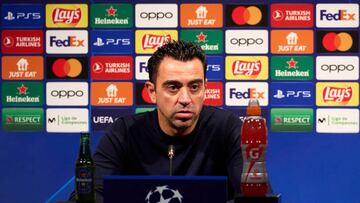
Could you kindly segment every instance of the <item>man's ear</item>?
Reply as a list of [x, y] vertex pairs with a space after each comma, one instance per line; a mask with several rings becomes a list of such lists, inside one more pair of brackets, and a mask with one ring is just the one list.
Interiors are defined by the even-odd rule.
[[145, 86], [147, 90], [149, 96], [152, 102], [152, 103], [156, 104], [156, 92], [154, 83], [153, 83], [149, 81], [148, 80], [145, 84]]

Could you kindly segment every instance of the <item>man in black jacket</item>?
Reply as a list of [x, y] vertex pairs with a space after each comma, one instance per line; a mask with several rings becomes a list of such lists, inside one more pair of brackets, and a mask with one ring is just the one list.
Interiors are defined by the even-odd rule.
[[[152, 101], [158, 107], [153, 111], [134, 115], [118, 119], [106, 132], [99, 143], [94, 156], [96, 168], [96, 186], [98, 201], [102, 202], [103, 176], [108, 175], [172, 175], [221, 176], [227, 176], [229, 181], [229, 190], [233, 192], [239, 192], [242, 166], [242, 159], [240, 145], [240, 121], [237, 116], [225, 110], [212, 107], [202, 106], [205, 98], [206, 81], [205, 77], [206, 69], [206, 58], [204, 52], [199, 46], [189, 42], [179, 41], [172, 41], [157, 49], [148, 62], [149, 80], [145, 85]], [[170, 172], [169, 166], [168, 149], [172, 145], [175, 152], [173, 159], [173, 166]]]

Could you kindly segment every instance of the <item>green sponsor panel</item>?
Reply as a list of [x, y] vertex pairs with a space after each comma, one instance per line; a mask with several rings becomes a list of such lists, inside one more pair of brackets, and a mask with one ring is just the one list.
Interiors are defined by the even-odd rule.
[[223, 53], [223, 34], [222, 30], [182, 30], [180, 33], [180, 39], [183, 40], [190, 41], [194, 43], [199, 44], [206, 54], [219, 54]]
[[91, 4], [90, 9], [90, 23], [93, 28], [129, 28], [133, 26], [134, 20], [133, 8], [132, 4], [119, 4], [113, 3], [115, 4]]
[[44, 102], [44, 87], [43, 83], [39, 82], [3, 82], [2, 89], [2, 105], [5, 106], [42, 106]]
[[135, 112], [136, 114], [139, 113], [144, 113], [145, 112], [152, 111], [156, 108], [155, 107], [153, 108], [136, 108]]
[[43, 131], [44, 129], [44, 110], [41, 108], [3, 108], [2, 113], [2, 126], [3, 130], [8, 131], [27, 131], [31, 132], [36, 131]]
[[311, 132], [313, 131], [314, 121], [313, 109], [311, 108], [272, 108], [271, 111], [271, 128], [273, 132]]
[[314, 60], [313, 56], [272, 56], [271, 58], [270, 69], [271, 79], [276, 80], [312, 80], [314, 77]]

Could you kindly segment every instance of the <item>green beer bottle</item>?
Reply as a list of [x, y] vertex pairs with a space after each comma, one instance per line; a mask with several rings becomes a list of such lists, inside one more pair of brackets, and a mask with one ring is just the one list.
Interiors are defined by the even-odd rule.
[[91, 156], [90, 143], [90, 137], [89, 133], [81, 133], [81, 140], [78, 158], [76, 162], [75, 181], [75, 185], [76, 199], [77, 203], [95, 203], [95, 195], [94, 176], [95, 170], [94, 163]]

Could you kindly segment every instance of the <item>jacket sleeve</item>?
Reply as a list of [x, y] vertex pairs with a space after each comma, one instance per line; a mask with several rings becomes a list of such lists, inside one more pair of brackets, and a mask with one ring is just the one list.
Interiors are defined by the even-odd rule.
[[124, 168], [126, 148], [126, 130], [124, 122], [120, 118], [105, 132], [105, 135], [101, 139], [98, 145], [94, 155], [95, 171], [95, 180], [96, 198], [96, 202], [103, 202], [103, 177], [109, 175], [120, 175], [124, 172]]

